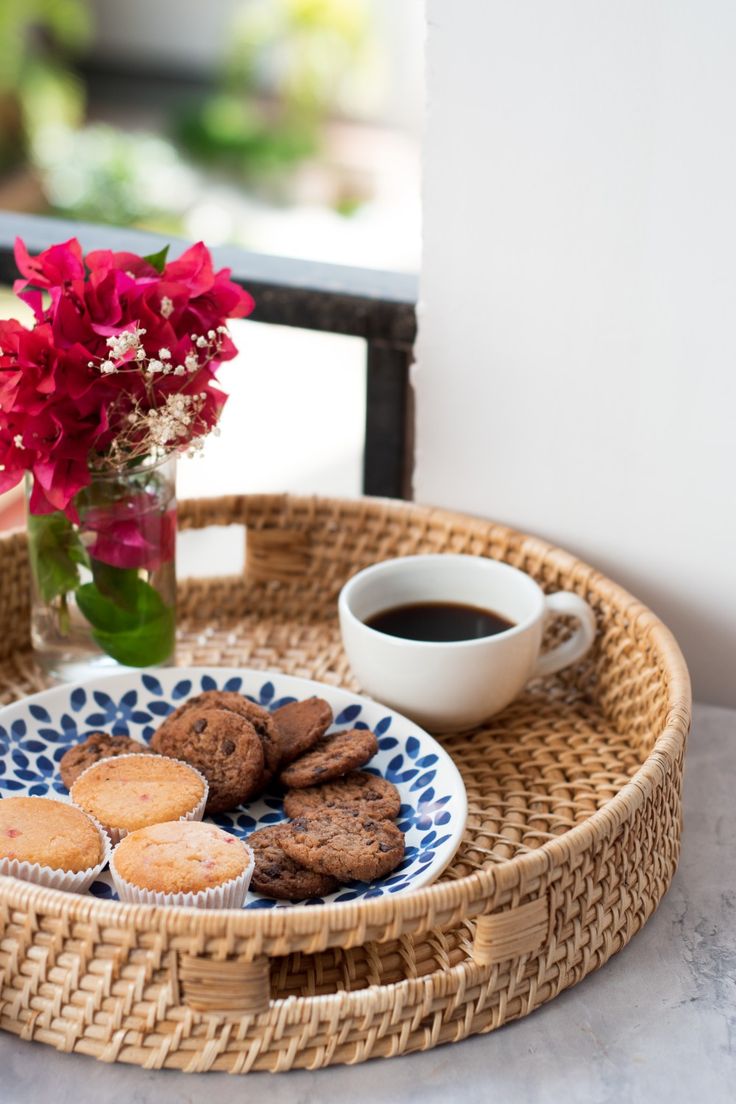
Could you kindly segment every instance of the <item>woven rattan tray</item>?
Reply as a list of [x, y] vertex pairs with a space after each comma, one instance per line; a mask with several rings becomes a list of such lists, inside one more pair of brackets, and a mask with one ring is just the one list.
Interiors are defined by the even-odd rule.
[[[601, 965], [630, 939], [649, 917], [669, 885], [679, 853], [682, 763], [690, 709], [689, 677], [678, 647], [665, 627], [632, 597], [571, 555], [500, 525], [398, 502], [258, 496], [189, 501], [181, 508], [181, 526], [246, 525], [245, 576], [186, 582], [180, 589], [179, 663], [272, 668], [330, 683], [353, 685], [339, 639], [335, 598], [347, 576], [384, 557], [421, 552], [463, 552], [500, 558], [532, 574], [546, 590], [574, 589], [595, 607], [599, 624], [598, 643], [584, 664], [531, 687], [501, 715], [475, 733], [442, 737], [464, 776], [469, 802], [468, 829], [458, 854], [438, 884], [405, 896], [319, 907], [224, 913], [150, 909], [67, 895], [9, 879], [0, 879], [0, 1026], [23, 1037], [107, 1060], [196, 1071], [311, 1068], [421, 1050], [491, 1029], [533, 1010]], [[0, 541], [0, 688], [5, 702], [43, 687], [29, 648], [25, 537], [15, 533]]]

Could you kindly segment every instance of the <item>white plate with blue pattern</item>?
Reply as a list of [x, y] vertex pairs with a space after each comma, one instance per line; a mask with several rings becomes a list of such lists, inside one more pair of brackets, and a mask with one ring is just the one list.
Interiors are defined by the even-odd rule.
[[[402, 806], [397, 823], [406, 836], [406, 854], [402, 865], [388, 877], [369, 883], [351, 883], [325, 898], [316, 898], [302, 903], [315, 904], [350, 901], [407, 892], [433, 882], [451, 861], [462, 839], [467, 816], [467, 798], [462, 778], [448, 753], [432, 737], [414, 723], [381, 704], [339, 688], [276, 673], [230, 668], [174, 668], [122, 673], [46, 690], [0, 710], [0, 797], [46, 795], [68, 800], [57, 766], [64, 753], [97, 729], [149, 742], [160, 721], [193, 694], [216, 689], [237, 691], [271, 711], [291, 701], [317, 695], [329, 701], [335, 718], [331, 731], [368, 727], [376, 734], [379, 750], [365, 769], [391, 780], [400, 792]], [[277, 788], [251, 803], [208, 819], [245, 840], [251, 832], [285, 819], [281, 797]], [[117, 899], [108, 873], [104, 873], [89, 892], [100, 898]], [[249, 892], [244, 908], [290, 907], [284, 903]]]

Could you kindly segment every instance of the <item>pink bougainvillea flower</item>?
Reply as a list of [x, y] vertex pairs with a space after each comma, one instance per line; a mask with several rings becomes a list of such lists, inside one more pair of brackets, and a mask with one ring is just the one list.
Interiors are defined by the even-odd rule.
[[91, 508], [83, 511], [80, 527], [83, 542], [92, 558], [118, 568], [156, 570], [174, 558], [176, 530], [176, 514], [174, 510], [162, 512], [155, 496], [142, 491], [107, 506]]
[[62, 286], [72, 281], [84, 279], [84, 264], [81, 247], [77, 239], [73, 238], [63, 243], [56, 244], [34, 257], [29, 254], [22, 239], [16, 237], [15, 246], [15, 258], [19, 270], [26, 279], [15, 282], [14, 290], [18, 291], [30, 284], [38, 288], [48, 288]]
[[[29, 471], [35, 482], [29, 508], [35, 513], [64, 510], [75, 520], [74, 496], [91, 481], [91, 466], [127, 464], [148, 455], [188, 449], [214, 427], [227, 397], [214, 386], [218, 366], [238, 354], [225, 326], [228, 319], [246, 317], [255, 307], [251, 296], [230, 279], [230, 269], [214, 270], [210, 253], [201, 241], [165, 265], [163, 272], [138, 254], [96, 250], [84, 257], [79, 242], [73, 238], [32, 256], [19, 238], [16, 242], [16, 261], [22, 277], [14, 285], [17, 295], [33, 308], [36, 324], [29, 329], [16, 321], [0, 322], [0, 492], [14, 485]], [[132, 531], [118, 543], [133, 548], [137, 539]], [[175, 425], [167, 422], [176, 412]]]

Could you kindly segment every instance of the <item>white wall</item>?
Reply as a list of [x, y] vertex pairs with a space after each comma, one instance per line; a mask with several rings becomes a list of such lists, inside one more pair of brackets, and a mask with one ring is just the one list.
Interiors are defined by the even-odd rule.
[[416, 498], [500, 519], [545, 536], [587, 558], [650, 605], [675, 631], [689, 661], [698, 698], [736, 705], [736, 6], [726, 0], [428, 0], [428, 109], [424, 173], [424, 256], [418, 361], [418, 446]]

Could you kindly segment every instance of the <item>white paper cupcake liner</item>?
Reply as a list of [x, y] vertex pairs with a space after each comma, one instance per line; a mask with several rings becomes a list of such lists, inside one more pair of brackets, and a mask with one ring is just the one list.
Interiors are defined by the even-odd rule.
[[[172, 757], [159, 755], [153, 756], [132, 753], [125, 755], [113, 757], [117, 762], [132, 758], [139, 758], [169, 761], [185, 766], [197, 775], [204, 785], [203, 797], [193, 809], [179, 817], [178, 821], [185, 821], [202, 820], [208, 797], [209, 788], [207, 780], [201, 772], [183, 760], [177, 760]], [[113, 845], [117, 845], [128, 833], [129, 829], [104, 823], [103, 826]], [[99, 760], [98, 763], [93, 764], [80, 774], [72, 785], [70, 792], [70, 801], [93, 819], [92, 815], [73, 798], [74, 790], [80, 780], [105, 760]]]
[[212, 887], [193, 893], [166, 893], [141, 888], [123, 878], [116, 869], [114, 851], [110, 860], [110, 872], [120, 900], [129, 903], [165, 906], [193, 907], [204, 909], [229, 909], [242, 908], [254, 870], [255, 858], [251, 848], [241, 840], [249, 856], [249, 862], [242, 874], [218, 886]]
[[[93, 823], [98, 832], [102, 846], [102, 858], [95, 866], [81, 871], [65, 871], [37, 863], [5, 858], [0, 859], [0, 875], [10, 876], [46, 887], [79, 894], [86, 893], [92, 884], [100, 874], [111, 858], [112, 850], [110, 838], [101, 824], [92, 816], [84, 810], [79, 810]], [[40, 796], [36, 799], [40, 801], [54, 799]]]

